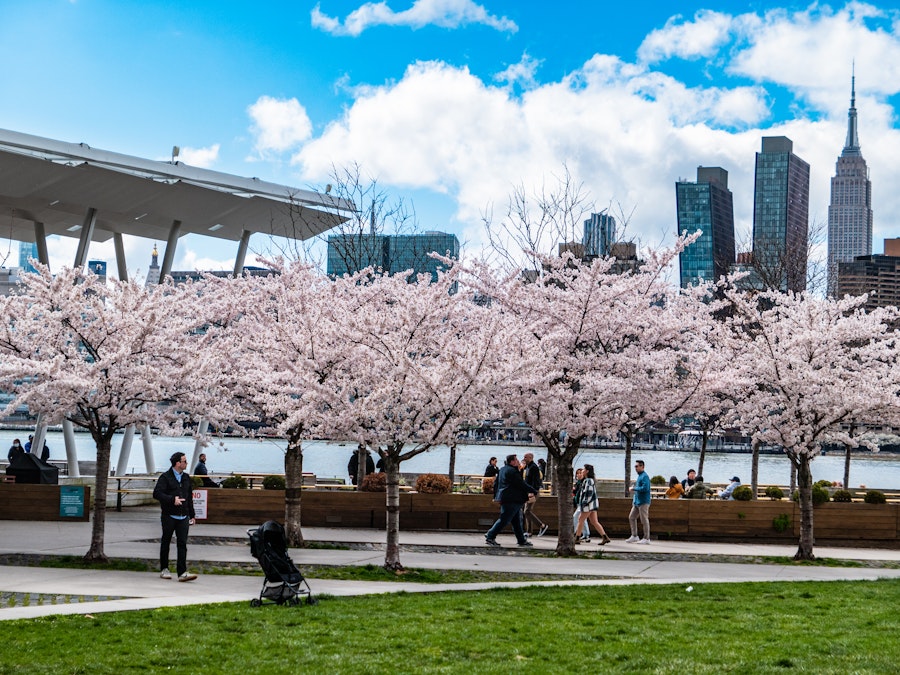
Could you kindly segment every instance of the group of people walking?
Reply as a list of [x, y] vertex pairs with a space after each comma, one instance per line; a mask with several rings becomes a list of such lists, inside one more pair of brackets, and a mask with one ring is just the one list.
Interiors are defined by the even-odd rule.
[[[516, 455], [508, 455], [502, 468], [496, 468], [496, 458], [492, 457], [484, 476], [489, 477], [496, 469], [494, 488], [494, 501], [500, 503], [500, 516], [484, 536], [488, 546], [499, 546], [496, 537], [507, 525], [511, 525], [519, 546], [527, 547], [533, 545], [527, 540], [532, 522], [537, 522], [540, 528], [538, 536], [544, 535], [549, 526], [539, 520], [533, 510], [543, 482], [543, 476], [534, 462], [532, 452], [523, 456], [524, 464], [520, 463]], [[590, 526], [600, 535], [599, 546], [611, 541], [599, 519], [599, 505], [594, 467], [588, 463], [575, 472], [576, 481], [573, 491], [573, 527], [577, 543], [590, 543]], [[636, 460], [635, 465], [637, 476], [633, 489], [632, 507], [629, 516], [631, 536], [625, 543], [650, 544], [649, 510], [651, 499], [650, 483], [643, 460]], [[523, 529], [522, 512], [527, 513], [530, 518]]]
[[500, 516], [484, 537], [488, 546], [499, 546], [495, 536], [510, 523], [519, 546], [528, 547], [533, 545], [528, 539], [531, 535], [533, 527], [537, 526], [537, 536], [543, 536], [550, 527], [534, 513], [534, 507], [543, 485], [543, 474], [539, 465], [535, 463], [533, 453], [528, 452], [523, 457], [522, 463], [515, 454], [508, 455], [503, 468], [496, 468], [497, 458], [492, 457], [485, 471], [485, 477], [494, 478], [494, 501], [500, 503]]

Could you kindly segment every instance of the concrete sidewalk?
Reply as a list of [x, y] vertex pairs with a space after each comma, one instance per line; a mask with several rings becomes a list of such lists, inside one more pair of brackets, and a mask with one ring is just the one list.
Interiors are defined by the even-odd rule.
[[[616, 540], [602, 548], [594, 544], [579, 545], [579, 550], [591, 555], [602, 550], [603, 557], [560, 558], [528, 554], [517, 547], [511, 534], [498, 537], [504, 549], [487, 548], [481, 533], [401, 532], [401, 560], [406, 567], [492, 571], [542, 575], [562, 574], [587, 576], [580, 580], [501, 582], [434, 585], [398, 582], [367, 582], [308, 579], [314, 594], [351, 595], [395, 592], [428, 592], [536, 585], [590, 585], [648, 583], [675, 583], [690, 584], [754, 581], [856, 580], [900, 577], [900, 570], [859, 567], [825, 567], [723, 562], [730, 556], [793, 556], [797, 546], [654, 541], [647, 547]], [[162, 580], [154, 573], [123, 572], [7, 566], [2, 569], [0, 593], [41, 596], [80, 596], [109, 598], [101, 601], [7, 607], [0, 609], [0, 620], [63, 614], [81, 614], [170, 606], [247, 600], [258, 596], [262, 583], [262, 571], [253, 576], [229, 575], [204, 575], [190, 583]], [[90, 523], [0, 521], [0, 554], [84, 555], [90, 542]], [[304, 528], [306, 540], [355, 544], [353, 550], [291, 549], [291, 556], [299, 569], [312, 565], [381, 565], [385, 553], [376, 545], [384, 543], [384, 531], [340, 528]], [[107, 513], [105, 552], [112, 558], [155, 559], [158, 555], [159, 511], [144, 508]], [[202, 524], [192, 527], [188, 553], [189, 562], [257, 563], [250, 555], [246, 527]], [[816, 548], [816, 556], [854, 560], [900, 562], [900, 551], [876, 549]], [[555, 537], [534, 538], [535, 551], [553, 552]]]

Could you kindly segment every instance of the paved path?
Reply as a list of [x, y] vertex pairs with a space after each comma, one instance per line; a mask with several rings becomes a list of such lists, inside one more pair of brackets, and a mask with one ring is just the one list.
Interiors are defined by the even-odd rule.
[[[578, 548], [586, 552], [603, 551], [604, 556], [563, 559], [536, 555], [519, 555], [511, 535], [500, 535], [501, 551], [484, 546], [483, 536], [477, 533], [401, 532], [401, 559], [407, 567], [515, 572], [525, 575], [561, 573], [591, 577], [577, 580], [432, 584], [323, 580], [309, 579], [314, 594], [349, 595], [396, 592], [428, 592], [536, 585], [599, 585], [645, 583], [681, 583], [686, 585], [751, 581], [849, 580], [900, 578], [900, 569], [876, 569], [864, 567], [821, 567], [723, 562], [729, 556], [793, 556], [796, 546], [655, 541], [647, 547], [615, 541], [606, 546], [584, 545]], [[54, 614], [78, 614], [231, 601], [245, 601], [258, 596], [262, 583], [261, 571], [255, 575], [204, 575], [190, 583], [162, 580], [150, 573], [6, 566], [0, 575], [0, 593], [118, 598], [99, 601], [7, 607], [0, 609], [0, 620], [36, 617]], [[0, 554], [83, 555], [90, 541], [90, 524], [80, 523], [0, 521]], [[292, 559], [301, 570], [310, 565], [381, 565], [384, 551], [366, 545], [383, 543], [384, 532], [359, 529], [304, 528], [304, 536], [311, 541], [356, 543], [354, 550], [307, 549], [291, 550]], [[108, 513], [105, 551], [110, 557], [152, 559], [158, 555], [159, 519], [156, 509], [140, 508]], [[192, 528], [189, 561], [257, 563], [249, 554], [246, 527], [202, 524]], [[818, 557], [900, 562], [900, 550], [817, 548]], [[535, 549], [550, 552], [555, 548], [555, 537], [535, 538]], [[653, 559], [634, 554], [653, 554]]]

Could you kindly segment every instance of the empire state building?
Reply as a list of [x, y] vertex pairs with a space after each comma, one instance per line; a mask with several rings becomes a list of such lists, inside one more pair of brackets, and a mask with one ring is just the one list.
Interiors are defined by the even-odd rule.
[[836, 173], [831, 180], [831, 199], [828, 211], [828, 297], [836, 296], [839, 263], [853, 261], [856, 256], [872, 255], [873, 220], [871, 183], [866, 162], [861, 153], [857, 131], [857, 113], [855, 105], [855, 74], [851, 83], [851, 102], [848, 115], [848, 128], [845, 146], [836, 163]]

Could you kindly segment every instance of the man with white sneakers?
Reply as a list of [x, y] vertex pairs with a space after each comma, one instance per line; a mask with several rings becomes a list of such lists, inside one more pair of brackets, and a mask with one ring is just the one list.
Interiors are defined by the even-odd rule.
[[191, 478], [186, 472], [187, 460], [184, 453], [176, 452], [170, 458], [171, 468], [160, 475], [153, 493], [153, 498], [160, 502], [162, 531], [160, 551], [160, 578], [165, 579], [172, 579], [169, 569], [169, 551], [172, 535], [176, 536], [177, 557], [176, 568], [178, 581], [185, 582], [195, 580], [198, 575], [187, 572], [186, 555], [189, 526], [195, 524], [195, 512], [193, 504]]
[[[646, 545], [650, 544], [649, 510], [651, 499], [651, 486], [649, 478], [644, 469], [644, 462], [636, 459], [635, 466], [637, 477], [633, 490], [633, 505], [629, 515], [629, 520], [631, 532], [631, 537], [625, 542]], [[638, 537], [638, 520], [639, 516], [642, 523], [643, 531], [643, 538]]]

